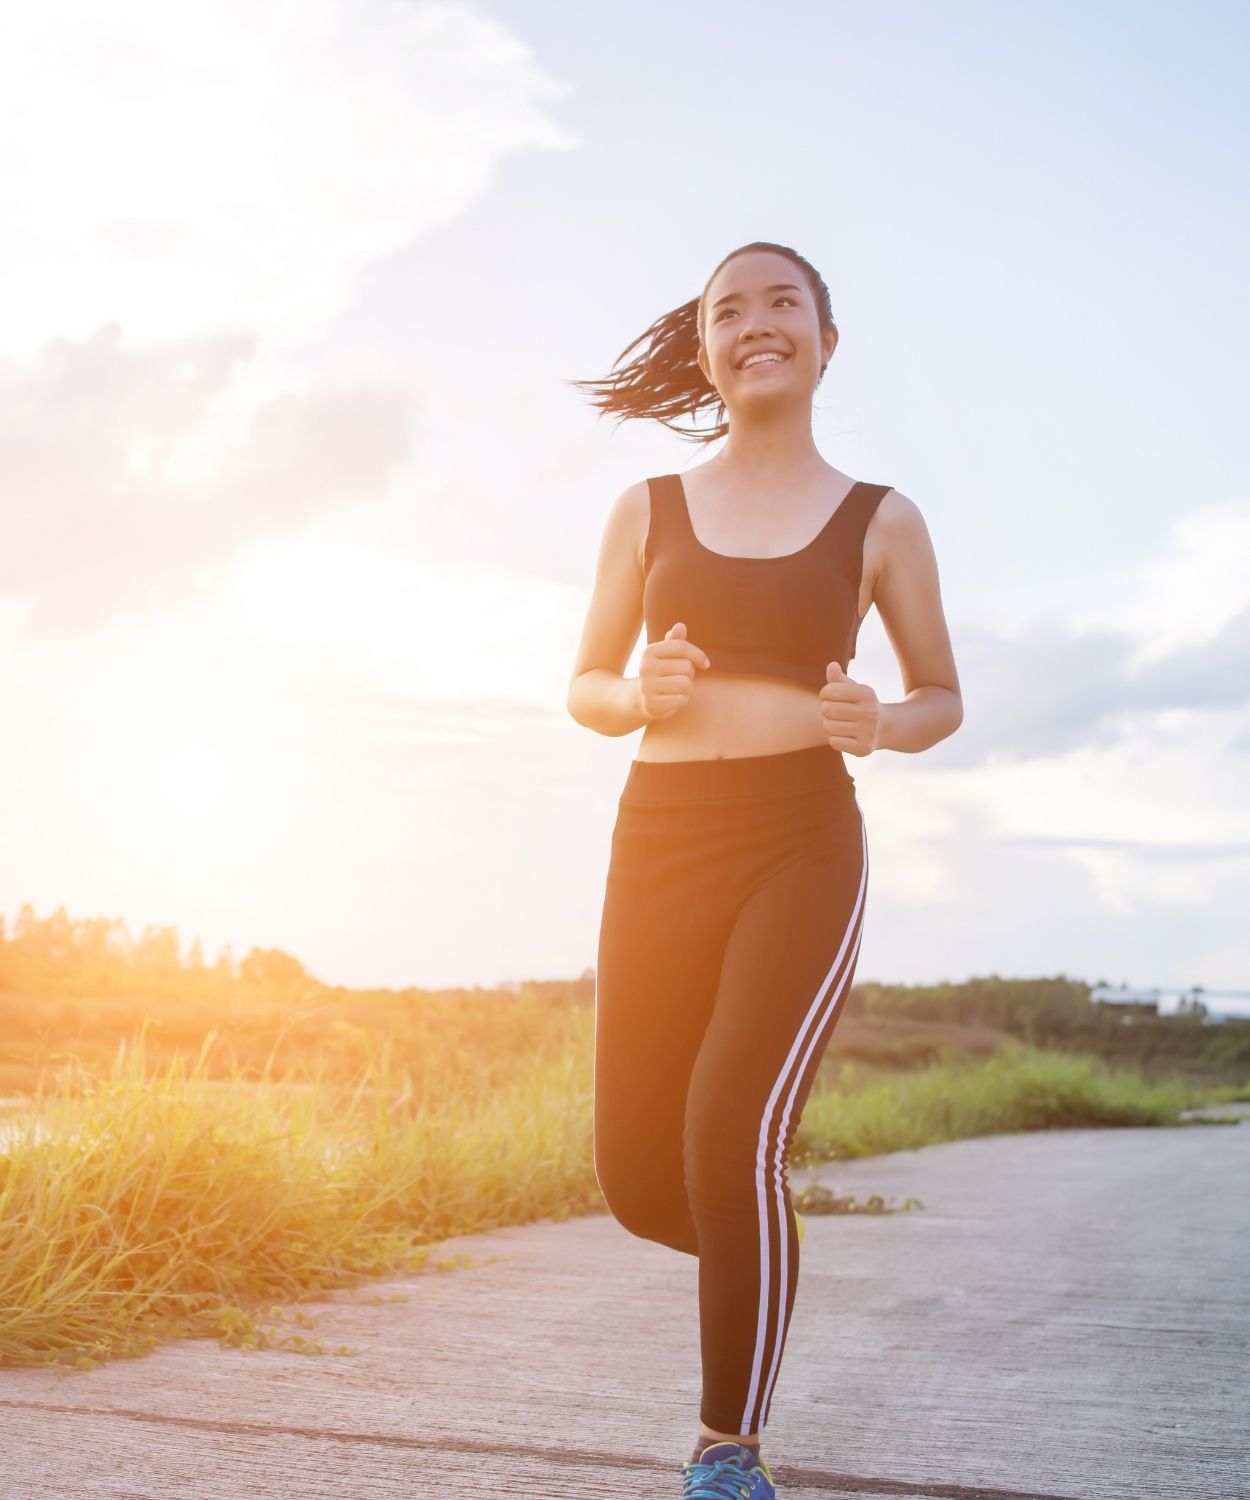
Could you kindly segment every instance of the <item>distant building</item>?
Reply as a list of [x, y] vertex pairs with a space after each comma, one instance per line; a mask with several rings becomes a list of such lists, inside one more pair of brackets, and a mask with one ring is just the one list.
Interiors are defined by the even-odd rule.
[[1123, 1021], [1128, 1022], [1135, 1016], [1156, 1016], [1160, 1013], [1159, 990], [1131, 990], [1123, 987], [1097, 986], [1091, 990], [1090, 1000], [1096, 1007], [1119, 1012]]
[[1098, 1007], [1119, 1012], [1126, 1024], [1136, 1016], [1156, 1016], [1198, 1014], [1207, 1024], [1219, 1024], [1232, 1019], [1250, 1019], [1250, 992], [1210, 991], [1198, 986], [1185, 989], [1155, 987], [1144, 990], [1102, 985], [1091, 988], [1090, 1001]]

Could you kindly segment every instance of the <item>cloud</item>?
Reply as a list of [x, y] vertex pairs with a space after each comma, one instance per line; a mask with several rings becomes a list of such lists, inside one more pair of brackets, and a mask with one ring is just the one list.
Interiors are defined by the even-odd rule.
[[[1205, 507], [1178, 520], [1158, 555], [1107, 580], [1105, 594], [1082, 611], [1048, 610], [1009, 632], [975, 620], [951, 631], [965, 705], [965, 719], [956, 735], [935, 749], [933, 762], [956, 769], [995, 761], [1055, 757], [1089, 746], [1109, 747], [1139, 735], [1154, 716], [1171, 713], [1216, 714], [1250, 705], [1250, 578], [1244, 565], [1250, 540], [1250, 504], [1239, 500]], [[1229, 748], [1245, 748], [1244, 741], [1232, 740]]]
[[1168, 707], [1206, 709], [1235, 707], [1250, 701], [1250, 604], [1225, 623], [1208, 641], [1177, 650], [1160, 660], [1153, 660], [1133, 673], [1125, 694], [1127, 706], [1151, 709]]
[[236, 332], [174, 338], [143, 346], [128, 345], [115, 323], [82, 340], [50, 340], [29, 361], [0, 357], [0, 461], [12, 523], [0, 554], [0, 591], [26, 600], [31, 628], [42, 633], [82, 632], [121, 612], [153, 613], [226, 564], [257, 538], [298, 529], [319, 516], [378, 498], [410, 448], [412, 415], [407, 391], [381, 382], [315, 380], [304, 388], [273, 392], [244, 407], [234, 436], [221, 439], [218, 420], [257, 349], [255, 336]]
[[1208, 645], [1250, 606], [1250, 584], [1245, 563], [1250, 554], [1250, 499], [1234, 497], [1221, 501], [1201, 500], [1176, 518], [1157, 553], [1136, 565], [1105, 577], [1072, 610], [1072, 621], [1081, 629], [1099, 626], [1125, 633], [1135, 640], [1134, 668], [1143, 668], [1175, 655], [1185, 647]]
[[0, 232], [0, 334], [5, 348], [28, 352], [54, 332], [83, 338], [102, 321], [117, 320], [139, 341], [226, 325], [260, 329], [267, 344], [302, 343], [347, 305], [359, 268], [455, 218], [484, 193], [500, 161], [520, 151], [570, 149], [578, 140], [548, 117], [544, 106], [568, 90], [537, 70], [528, 47], [497, 22], [464, 5], [363, 0], [217, 0], [210, 6], [170, 6], [155, 0], [124, 0], [102, 7], [89, 0], [43, 0], [39, 5], [6, 8], [0, 36], [0, 157], [6, 209]]
[[1250, 840], [1232, 840], [1220, 843], [1191, 843], [1178, 842], [1160, 844], [1141, 839], [1109, 838], [1051, 835], [1017, 835], [1008, 840], [1013, 843], [1040, 847], [1079, 848], [1167, 861], [1197, 860], [1203, 862], [1227, 860], [1244, 860], [1250, 857]]
[[1250, 704], [1250, 611], [1247, 607], [1210, 640], [1134, 670], [1139, 643], [1131, 634], [1102, 629], [1078, 632], [1056, 617], [1039, 620], [1008, 636], [981, 626], [963, 630], [954, 643], [965, 707], [965, 722], [940, 753], [944, 765], [967, 766], [993, 759], [1057, 756], [1091, 743], [1113, 744], [1143, 716], [1173, 709], [1220, 710]]
[[569, 149], [578, 142], [551, 119], [545, 106], [568, 90], [536, 69], [530, 49], [504, 26], [463, 4], [374, 0], [226, 0], [180, 11], [146, 0], [97, 7], [84, 0], [54, 0], [6, 13], [0, 32], [0, 159], [6, 203], [0, 236], [0, 388], [0, 455], [12, 525], [0, 558], [0, 599], [21, 602], [36, 633], [82, 633], [122, 613], [153, 615], [264, 536], [301, 530], [312, 520], [381, 497], [411, 447], [416, 410], [403, 375], [351, 374], [340, 359], [333, 379], [306, 379], [318, 334], [349, 305], [360, 271], [462, 213], [486, 192], [499, 163], [517, 151]]

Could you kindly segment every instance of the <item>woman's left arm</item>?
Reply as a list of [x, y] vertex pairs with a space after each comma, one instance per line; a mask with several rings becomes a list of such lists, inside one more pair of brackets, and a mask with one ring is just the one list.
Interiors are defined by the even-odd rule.
[[899, 702], [880, 703], [875, 748], [917, 753], [954, 733], [963, 721], [963, 702], [941, 597], [936, 557], [924, 518], [915, 503], [895, 490], [884, 498], [879, 509], [882, 559], [874, 585], [874, 601], [899, 665], [906, 698]]

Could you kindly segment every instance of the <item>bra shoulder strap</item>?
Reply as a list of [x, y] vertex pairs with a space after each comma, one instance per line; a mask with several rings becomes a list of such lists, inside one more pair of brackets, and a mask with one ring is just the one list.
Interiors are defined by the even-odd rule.
[[838, 552], [845, 560], [845, 568], [857, 589], [862, 578], [863, 546], [867, 529], [878, 506], [892, 486], [859, 482], [843, 503], [847, 513], [838, 532]]
[[680, 521], [681, 497], [677, 476], [672, 474], [647, 478], [650, 513], [644, 556], [650, 558], [656, 546], [665, 545], [682, 536]]
[[850, 512], [847, 519], [855, 529], [865, 531], [879, 503], [892, 487], [888, 485], [871, 484], [861, 481], [855, 485], [853, 494], [848, 497], [847, 505]]
[[849, 535], [855, 542], [862, 542], [868, 526], [880, 502], [893, 486], [859, 482], [843, 504], [848, 512], [844, 519], [845, 527], [842, 533], [843, 538]]

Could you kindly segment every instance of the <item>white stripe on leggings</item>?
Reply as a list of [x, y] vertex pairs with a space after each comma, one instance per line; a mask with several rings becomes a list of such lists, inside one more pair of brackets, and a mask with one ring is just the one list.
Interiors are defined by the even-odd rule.
[[[776, 1204], [778, 1225], [782, 1227], [785, 1207], [780, 1174], [781, 1149], [799, 1084], [824, 1024], [838, 1002], [853, 967], [862, 937], [861, 911], [863, 907], [868, 876], [868, 855], [866, 833], [861, 811], [862, 866], [860, 884], [853, 911], [832, 966], [822, 982], [767, 1101], [761, 1125], [756, 1164], [757, 1199], [759, 1210], [761, 1272], [756, 1346], [751, 1381], [739, 1430], [745, 1434], [757, 1430], [749, 1424], [758, 1393], [761, 1422], [767, 1410], [781, 1354], [785, 1304], [788, 1293], [788, 1232], [780, 1227], [779, 1299], [772, 1355], [762, 1394], [758, 1389], [766, 1353], [771, 1273], [769, 1257], [769, 1199], [767, 1177], [767, 1146], [770, 1124], [779, 1098], [788, 1086], [782, 1118], [778, 1129], [773, 1172], [773, 1198]], [[827, 990], [841, 970], [841, 978], [822, 1006]]]

